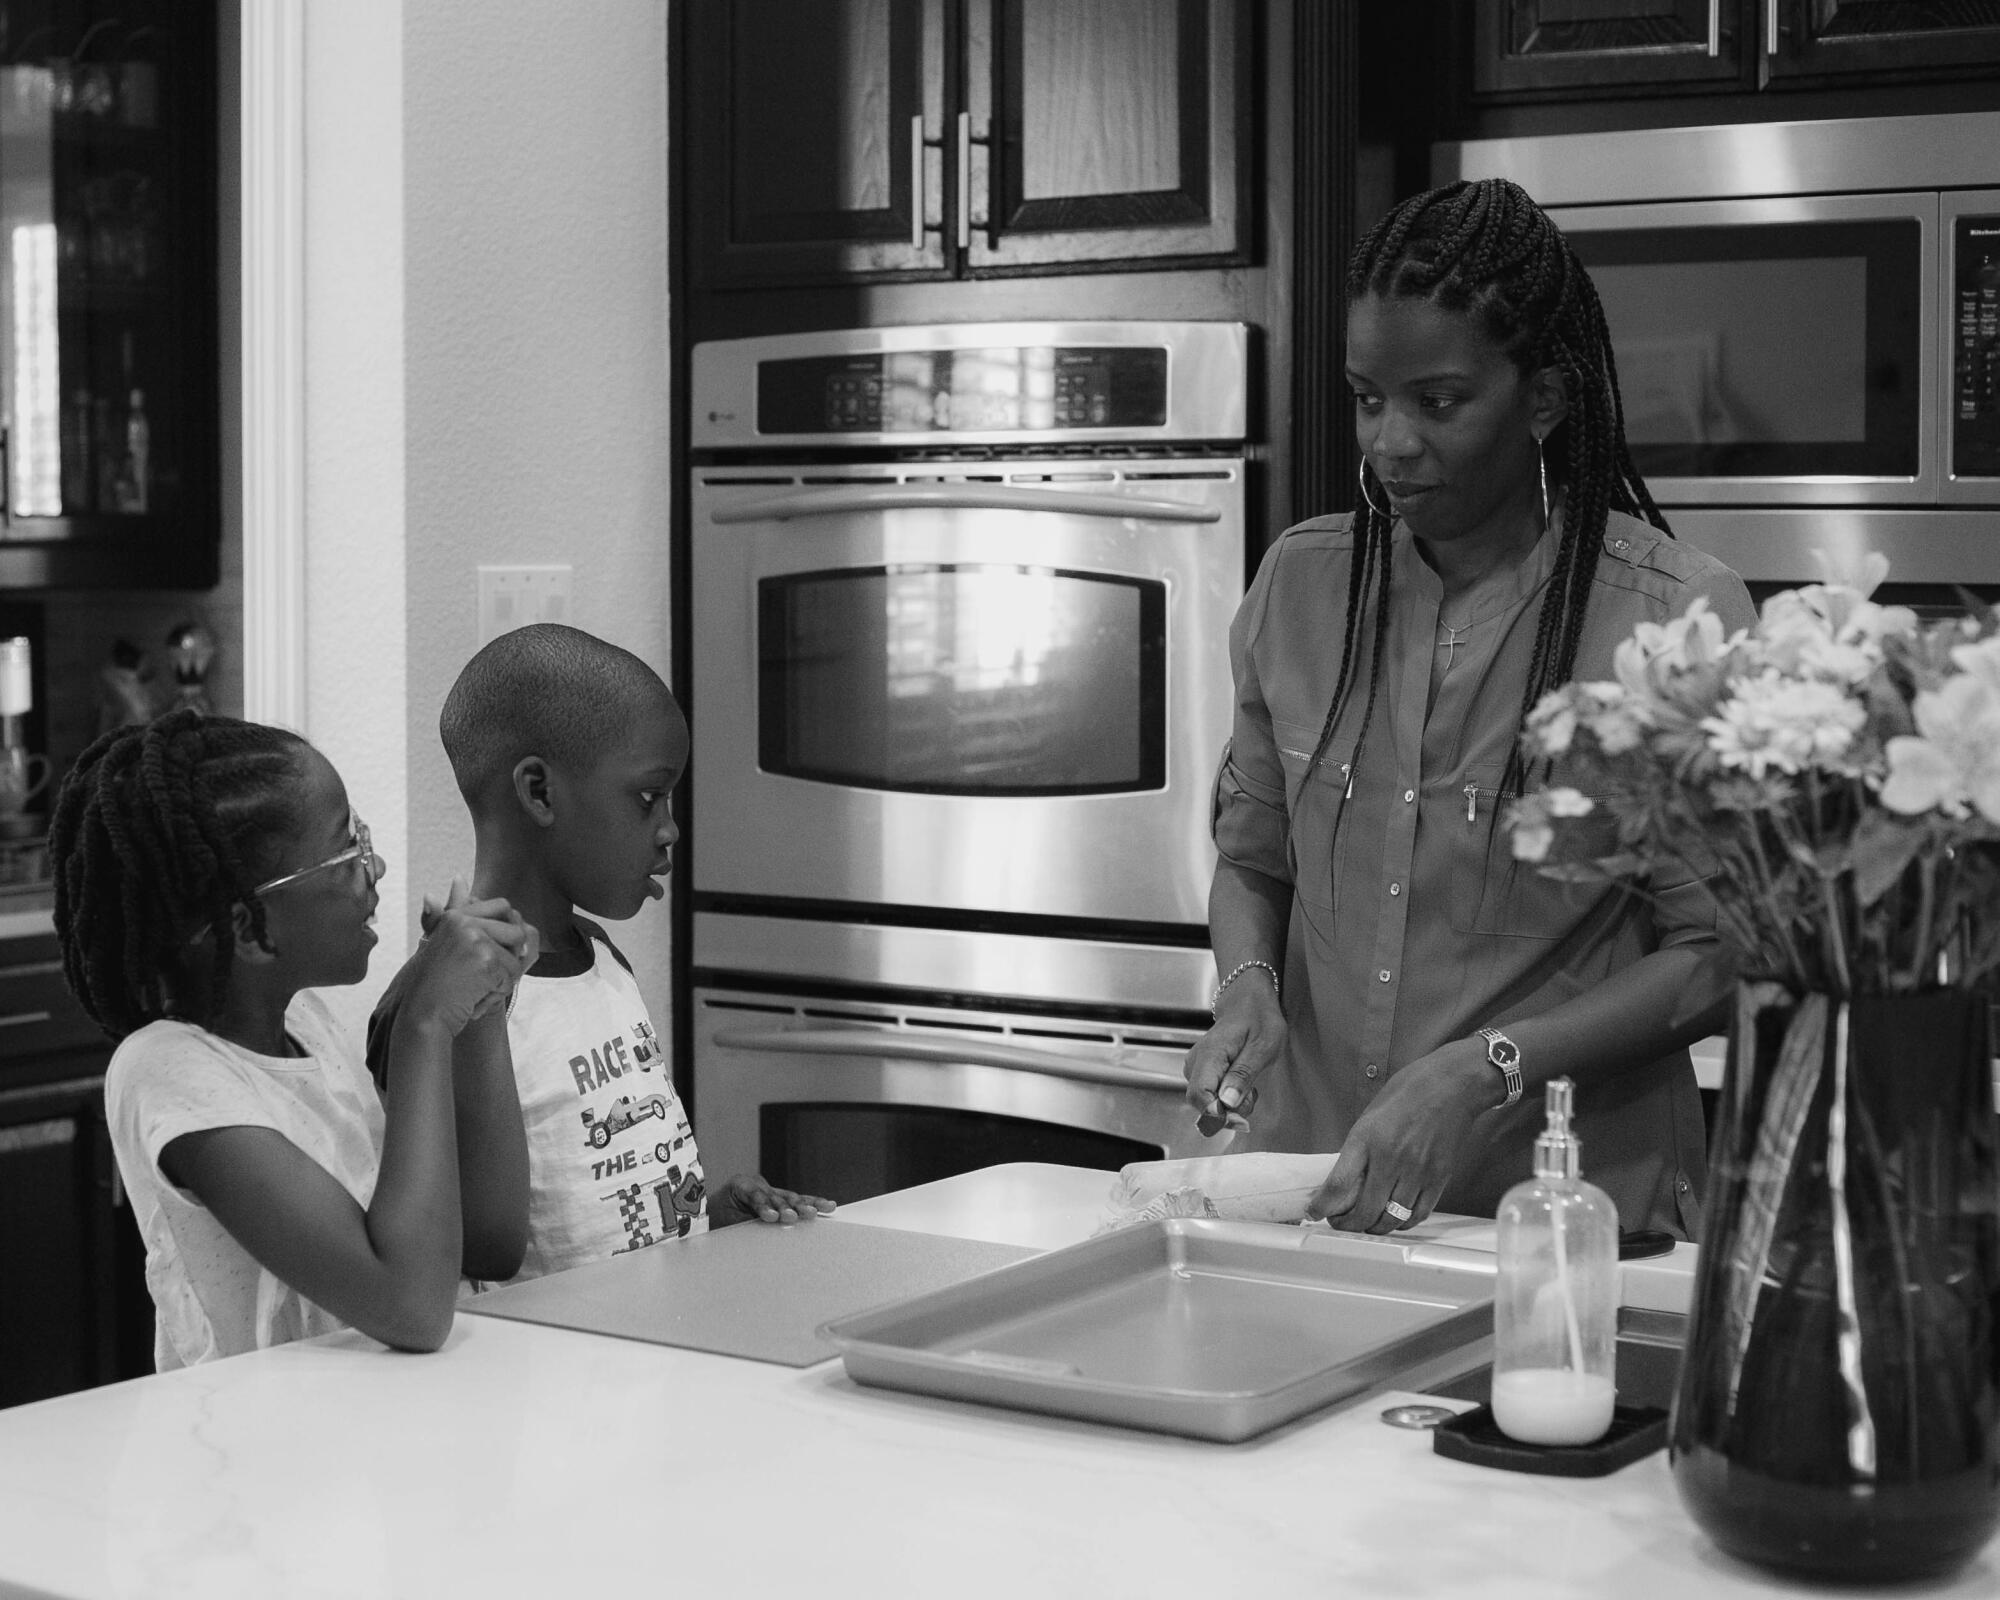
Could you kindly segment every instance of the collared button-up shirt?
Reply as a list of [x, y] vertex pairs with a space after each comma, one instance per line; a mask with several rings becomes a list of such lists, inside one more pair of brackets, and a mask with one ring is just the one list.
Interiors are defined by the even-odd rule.
[[[1373, 719], [1358, 751], [1374, 632], [1374, 595], [1365, 596], [1354, 692], [1318, 764], [1308, 771], [1338, 674], [1353, 554], [1348, 517], [1317, 518], [1290, 529], [1270, 549], [1231, 629], [1236, 698], [1233, 734], [1218, 777], [1213, 834], [1221, 857], [1291, 888], [1282, 1000], [1289, 1028], [1284, 1056], [1259, 1079], [1259, 1104], [1233, 1149], [1335, 1150], [1397, 1070], [1449, 1042], [1556, 1007], [1658, 948], [1704, 942], [1714, 954], [1689, 1014], [1724, 994], [1730, 976], [1714, 931], [1714, 906], [1699, 880], [1651, 884], [1651, 901], [1613, 886], [1564, 884], [1513, 858], [1502, 789], [1560, 529], [1543, 536], [1506, 592], [1491, 594], [1449, 635], [1438, 623], [1442, 584], [1401, 524], [1392, 533], [1390, 607]], [[1623, 1062], [1578, 1084], [1576, 1110], [1585, 1176], [1611, 1193], [1622, 1224], [1696, 1236], [1705, 1163], [1704, 1120], [1686, 1049], [1657, 1060]], [[1730, 633], [1756, 620], [1743, 583], [1716, 559], [1613, 512], [1602, 545], [1573, 672], [1579, 681], [1612, 678], [1612, 651], [1643, 621], [1666, 622], [1703, 596]], [[1438, 1210], [1491, 1215], [1507, 1189], [1528, 1176], [1544, 1109], [1535, 1096], [1481, 1117]], [[1432, 699], [1435, 652], [1451, 652]]]

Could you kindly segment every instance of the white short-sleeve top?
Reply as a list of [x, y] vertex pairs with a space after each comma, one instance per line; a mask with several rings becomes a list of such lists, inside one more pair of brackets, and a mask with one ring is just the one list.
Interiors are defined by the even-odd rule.
[[365, 1208], [378, 1178], [384, 1126], [383, 1106], [357, 1050], [322, 999], [305, 990], [287, 1008], [286, 1030], [302, 1055], [277, 1057], [250, 1052], [190, 1023], [162, 1020], [122, 1040], [106, 1072], [107, 1113], [114, 1153], [145, 1245], [147, 1283], [157, 1309], [156, 1366], [161, 1372], [346, 1327], [261, 1266], [192, 1194], [171, 1184], [159, 1167], [160, 1152], [186, 1133], [228, 1126], [266, 1127], [281, 1133], [333, 1176]]

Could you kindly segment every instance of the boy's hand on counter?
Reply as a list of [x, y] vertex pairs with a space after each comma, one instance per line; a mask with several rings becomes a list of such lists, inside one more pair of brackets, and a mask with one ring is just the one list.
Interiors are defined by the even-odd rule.
[[837, 1207], [834, 1201], [820, 1197], [801, 1194], [775, 1187], [758, 1174], [737, 1174], [710, 1191], [708, 1210], [711, 1229], [753, 1219], [770, 1224], [788, 1224], [830, 1213]]

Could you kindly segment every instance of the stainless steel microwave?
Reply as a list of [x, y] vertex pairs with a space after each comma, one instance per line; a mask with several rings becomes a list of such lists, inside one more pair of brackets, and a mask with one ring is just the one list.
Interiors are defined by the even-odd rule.
[[1679, 534], [1714, 551], [1753, 583], [1816, 578], [1815, 548], [1842, 559], [1869, 548], [1889, 555], [1894, 582], [2000, 584], [2000, 113], [1713, 126], [1441, 144], [1433, 161], [1437, 178], [1504, 176], [1522, 184], [1561, 224], [1596, 283], [1611, 330], [1633, 459]]

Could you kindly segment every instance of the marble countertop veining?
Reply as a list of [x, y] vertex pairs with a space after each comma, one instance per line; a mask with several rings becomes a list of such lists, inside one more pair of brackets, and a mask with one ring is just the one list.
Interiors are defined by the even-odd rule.
[[[1681, 1511], [1660, 1453], [1606, 1479], [1572, 1480], [1501, 1473], [1435, 1457], [1428, 1435], [1383, 1426], [1379, 1412], [1410, 1394], [1378, 1391], [1240, 1445], [1226, 1446], [861, 1388], [833, 1361], [795, 1369], [489, 1317], [462, 1316], [440, 1354], [403, 1357], [349, 1332], [0, 1413], [0, 1595], [179, 1597], [495, 1597], [614, 1592], [806, 1597], [1235, 1595], [1654, 1600], [1800, 1593], [1716, 1553]], [[1104, 1207], [1106, 1174], [1021, 1163], [842, 1208], [856, 1222], [1047, 1247], [1087, 1236]], [[1628, 1267], [1628, 1299], [1684, 1297], [1689, 1252]], [[1492, 1224], [1442, 1218], [1407, 1248], [1477, 1249]], [[1990, 1596], [2000, 1589], [2000, 1546], [1948, 1586], [1927, 1593]]]

